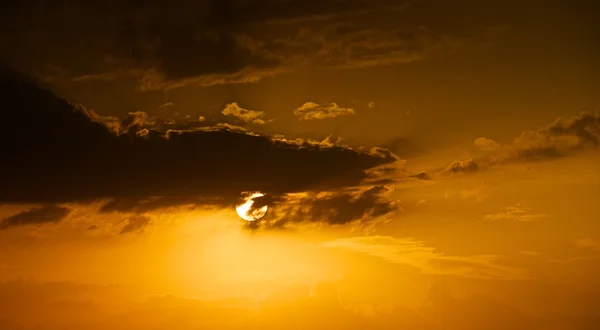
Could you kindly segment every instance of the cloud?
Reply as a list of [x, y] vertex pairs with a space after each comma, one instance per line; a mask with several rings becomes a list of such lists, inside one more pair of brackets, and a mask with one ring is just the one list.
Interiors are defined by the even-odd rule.
[[310, 193], [290, 194], [282, 197], [274, 203], [263, 223], [267, 227], [280, 227], [290, 224], [298, 223], [317, 222], [333, 225], [341, 225], [355, 222], [363, 224], [376, 220], [401, 210], [399, 202], [394, 200], [389, 196], [393, 189], [383, 186], [368, 186], [366, 187], [354, 188], [335, 191], [325, 191]]
[[19, 213], [4, 219], [0, 222], [0, 231], [14, 227], [30, 225], [38, 225], [50, 223], [58, 223], [69, 215], [71, 211], [70, 209], [64, 207], [53, 205], [44, 205], [46, 206], [36, 207]]
[[527, 130], [522, 133], [510, 143], [503, 145], [489, 138], [481, 137], [475, 139], [474, 144], [487, 154], [480, 158], [454, 162], [439, 173], [444, 174], [470, 173], [499, 164], [549, 159], [567, 156], [576, 152], [588, 149], [597, 149], [600, 145], [600, 113], [583, 112], [578, 115], [568, 118], [559, 118], [554, 122], [537, 130]]
[[532, 213], [530, 208], [523, 207], [523, 202], [519, 202], [516, 206], [509, 206], [505, 208], [505, 211], [499, 213], [486, 215], [484, 219], [488, 221], [512, 221], [529, 222], [536, 221], [547, 216], [544, 214], [538, 214]]
[[535, 131], [525, 131], [510, 144], [506, 147], [508, 154], [507, 158], [526, 159], [536, 159], [560, 156], [589, 147], [597, 148], [600, 144], [600, 113], [583, 112], [577, 116], [569, 118], [559, 118], [553, 123]]
[[[116, 79], [136, 79], [138, 91], [169, 90], [186, 86], [211, 86], [225, 84], [251, 83], [288, 72], [305, 65], [332, 68], [352, 68], [413, 62], [450, 45], [446, 35], [420, 27], [396, 24], [392, 29], [386, 26], [375, 27], [365, 16], [376, 12], [385, 13], [404, 9], [410, 1], [375, 0], [371, 1], [346, 1], [326, 0], [317, 2], [212, 0], [194, 1], [175, 0], [140, 4], [121, 4], [109, 7], [100, 1], [82, 4], [74, 3], [46, 6], [43, 19], [21, 6], [14, 6], [5, 10], [1, 31], [14, 31], [0, 35], [11, 46], [2, 50], [2, 57], [29, 69], [49, 81], [70, 80], [82, 83], [93, 81], [111, 82]], [[34, 53], [44, 51], [44, 59], [19, 56], [25, 52]], [[64, 12], [70, 13], [68, 20], [64, 18]], [[91, 39], [100, 41], [89, 45]], [[63, 23], [59, 28], [55, 22]]]
[[157, 131], [163, 134], [170, 130], [184, 130], [205, 129], [213, 127], [227, 127], [233, 129], [246, 130], [238, 126], [218, 122], [214, 119], [208, 121], [203, 115], [195, 118], [190, 115], [182, 115], [177, 112], [169, 113], [165, 116], [151, 116], [147, 113], [142, 111], [130, 112], [121, 119], [110, 116], [101, 116], [91, 109], [82, 104], [77, 104], [71, 103], [77, 110], [82, 112], [87, 115], [90, 120], [104, 125], [112, 132], [117, 135], [128, 134], [126, 135], [148, 136], [151, 131]]
[[449, 165], [443, 172], [446, 174], [451, 174], [464, 173], [475, 172], [479, 169], [479, 165], [474, 160], [470, 159], [471, 160], [457, 161], [456, 161]]
[[334, 248], [339, 248], [362, 253], [382, 259], [388, 262], [406, 265], [419, 269], [422, 273], [456, 276], [470, 278], [508, 280], [523, 280], [531, 278], [526, 271], [502, 265], [496, 262], [501, 257], [492, 255], [454, 256], [436, 252], [434, 248], [426, 246], [421, 242], [411, 238], [397, 238], [386, 236], [365, 236], [361, 237], [342, 238], [324, 243], [323, 247]]
[[109, 213], [113, 212], [142, 214], [147, 212], [174, 207], [182, 207], [184, 206], [193, 207], [197, 205], [210, 206], [229, 206], [234, 204], [235, 200], [232, 195], [232, 198], [224, 199], [218, 195], [210, 197], [177, 195], [171, 196], [156, 196], [145, 198], [141, 198], [133, 196], [119, 198], [115, 198], [104, 201], [97, 211], [100, 213]]
[[161, 108], [165, 108], [174, 106], [174, 103], [172, 102], [165, 102], [165, 103], [160, 105], [159, 107]]
[[501, 149], [501, 145], [493, 140], [484, 137], [480, 137], [476, 139], [475, 139], [474, 143], [477, 147], [483, 151], [490, 152], [497, 151]]
[[411, 173], [410, 177], [420, 180], [430, 180], [431, 178], [429, 174], [423, 171], [418, 173], [412, 174]]
[[233, 103], [227, 104], [222, 113], [223, 115], [228, 116], [232, 116], [237, 118], [245, 122], [262, 125], [266, 123], [263, 117], [266, 115], [264, 111], [260, 111], [250, 110], [242, 108], [235, 102]]
[[147, 122], [147, 118], [139, 113], [133, 113], [121, 122], [111, 123], [128, 127], [127, 133], [117, 134], [100, 119], [90, 117], [89, 112], [62, 99], [7, 70], [1, 75], [0, 85], [4, 98], [3, 126], [0, 130], [0, 148], [8, 161], [0, 163], [0, 203], [44, 203], [87, 202], [100, 199], [135, 201], [143, 208], [144, 202], [155, 199], [166, 202], [207, 200], [209, 204], [232, 205], [242, 191], [258, 191], [279, 196], [295, 192], [333, 190], [360, 184], [367, 176], [365, 170], [396, 161], [397, 157], [383, 149], [359, 150], [321, 142], [294, 140], [236, 130], [224, 126], [176, 130], [168, 130], [164, 133], [149, 128], [141, 135], [138, 124]]
[[142, 230], [148, 225], [150, 224], [151, 220], [149, 217], [145, 216], [132, 216], [125, 220], [125, 224], [120, 231], [120, 234], [133, 233], [138, 232]]
[[356, 114], [352, 108], [344, 108], [340, 107], [335, 103], [331, 103], [319, 104], [312, 102], [306, 102], [301, 106], [294, 110], [294, 115], [301, 120], [310, 120], [319, 119], [334, 118], [339, 116], [352, 115]]
[[142, 127], [153, 126], [156, 122], [150, 118], [147, 113], [140, 111], [135, 112], [129, 112], [127, 116], [123, 119], [120, 126], [122, 131], [127, 131], [133, 127]]

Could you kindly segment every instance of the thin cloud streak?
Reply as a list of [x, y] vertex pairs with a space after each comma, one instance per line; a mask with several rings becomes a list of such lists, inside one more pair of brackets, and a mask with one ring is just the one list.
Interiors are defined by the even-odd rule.
[[439, 275], [445, 275], [479, 279], [512, 280], [526, 280], [531, 278], [527, 271], [498, 264], [497, 261], [502, 257], [493, 255], [452, 256], [435, 251], [435, 248], [425, 246], [422, 242], [411, 238], [396, 238], [388, 236], [365, 236], [361, 237], [341, 238], [321, 244], [327, 248], [338, 248], [365, 254], [382, 259], [387, 262], [405, 265], [415, 268], [426, 274]]
[[355, 115], [354, 109], [341, 107], [335, 103], [329, 103], [319, 104], [312, 102], [306, 102], [301, 106], [294, 110], [294, 115], [300, 120], [315, 120], [333, 118], [341, 116]]

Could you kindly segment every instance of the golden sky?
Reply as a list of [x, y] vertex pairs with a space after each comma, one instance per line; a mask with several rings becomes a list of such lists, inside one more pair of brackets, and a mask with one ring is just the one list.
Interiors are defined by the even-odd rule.
[[[289, 0], [177, 0], [130, 3], [7, 1], [0, 15], [0, 88], [3, 108], [0, 140], [0, 330], [135, 329], [504, 329], [566, 330], [595, 329], [600, 322], [596, 308], [600, 301], [600, 149], [600, 86], [598, 5], [595, 1]], [[257, 196], [252, 206], [262, 218], [252, 222], [241, 219], [235, 209], [244, 196]]]

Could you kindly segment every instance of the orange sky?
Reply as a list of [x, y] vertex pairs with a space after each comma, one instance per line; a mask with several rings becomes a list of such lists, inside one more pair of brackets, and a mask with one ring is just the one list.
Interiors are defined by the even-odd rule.
[[[109, 4], [101, 1], [49, 4], [30, 0], [10, 2], [0, 16], [0, 87], [4, 106], [0, 143], [0, 330], [117, 329], [442, 329], [594, 329], [600, 321], [594, 308], [600, 301], [600, 209], [600, 114], [597, 5], [594, 1], [476, 1], [402, 0], [288, 1], [273, 0], [163, 1], [144, 4]], [[262, 191], [252, 207], [269, 207], [265, 217], [255, 222], [242, 221], [235, 210], [243, 192]]]

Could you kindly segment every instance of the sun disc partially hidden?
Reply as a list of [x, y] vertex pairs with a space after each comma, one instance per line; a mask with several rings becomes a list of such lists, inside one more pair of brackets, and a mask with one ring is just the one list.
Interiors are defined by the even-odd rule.
[[247, 221], [255, 221], [261, 219], [266, 213], [269, 207], [266, 205], [259, 208], [252, 208], [255, 198], [264, 196], [265, 195], [259, 192], [256, 192], [245, 198], [243, 203], [236, 206], [236, 211], [241, 218]]

